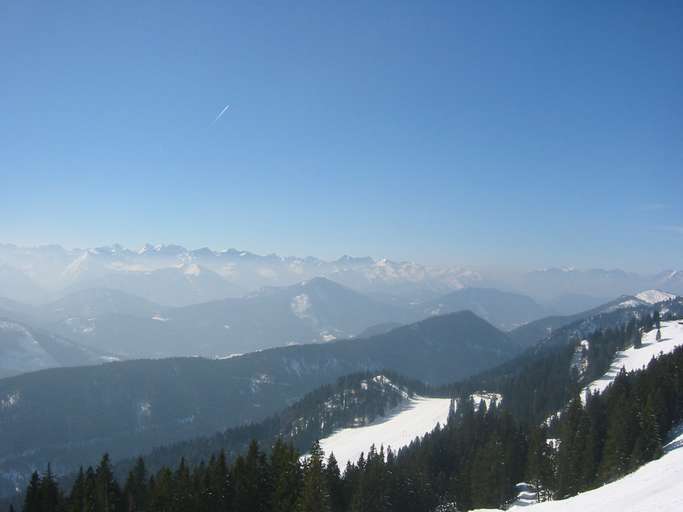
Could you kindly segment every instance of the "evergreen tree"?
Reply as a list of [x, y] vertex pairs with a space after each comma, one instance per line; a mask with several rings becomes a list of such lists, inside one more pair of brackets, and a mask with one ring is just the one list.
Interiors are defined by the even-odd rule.
[[266, 457], [260, 450], [256, 441], [252, 441], [245, 456], [237, 458], [234, 468], [234, 511], [239, 512], [267, 512], [271, 510], [271, 501], [272, 487], [271, 476]]
[[536, 490], [538, 501], [544, 501], [551, 498], [554, 487], [554, 452], [552, 448], [546, 440], [548, 436], [547, 428], [543, 427], [533, 428], [529, 437], [529, 445], [527, 458], [526, 477], [527, 481], [533, 485]]
[[125, 509], [129, 512], [146, 510], [147, 506], [146, 498], [147, 492], [147, 473], [143, 457], [139, 457], [136, 461], [134, 468], [130, 472], [124, 486], [124, 494], [126, 505]]
[[47, 471], [41, 480], [40, 485], [40, 494], [41, 512], [55, 512], [59, 509], [61, 500], [60, 492], [51, 470], [51, 466], [48, 464]]
[[41, 503], [40, 490], [41, 482], [37, 471], [34, 471], [27, 487], [24, 500], [23, 512], [41, 512]]
[[109, 456], [105, 453], [95, 471], [95, 484], [96, 488], [95, 492], [96, 508], [96, 512], [113, 512], [118, 511], [121, 503], [121, 494], [119, 486], [114, 477]]
[[[340, 470], [336, 459], [333, 453], [330, 453], [324, 472], [330, 496], [330, 508], [332, 512], [343, 512], [346, 508], [347, 504], [347, 500], [345, 499], [344, 484], [341, 478]], [[389, 455], [393, 458], [393, 453]]]
[[313, 445], [304, 466], [303, 487], [301, 495], [296, 508], [297, 512], [331, 512], [329, 492], [326, 476], [324, 473], [324, 454], [317, 440]]
[[634, 469], [645, 463], [657, 458], [661, 455], [661, 440], [659, 435], [659, 431], [651, 400], [650, 399], [644, 409], [639, 413], [640, 427], [640, 431], [635, 443], [631, 457], [631, 466]]
[[290, 445], [285, 444], [279, 437], [273, 447], [271, 453], [271, 464], [274, 480], [273, 503], [273, 510], [276, 512], [288, 512], [293, 511], [301, 493], [302, 477], [302, 470], [298, 455], [295, 449]]
[[383, 512], [389, 510], [391, 505], [391, 500], [388, 492], [390, 485], [387, 476], [383, 447], [378, 453], [374, 445], [369, 450], [363, 471], [362, 476], [353, 492], [351, 511], [356, 512], [368, 512], [372, 511]]

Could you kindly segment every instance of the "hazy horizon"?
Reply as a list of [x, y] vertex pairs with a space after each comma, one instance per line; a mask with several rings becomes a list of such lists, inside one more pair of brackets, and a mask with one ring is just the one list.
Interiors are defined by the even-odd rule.
[[159, 247], [178, 246], [190, 251], [197, 251], [201, 249], [208, 249], [216, 253], [232, 251], [244, 252], [263, 257], [274, 255], [283, 258], [302, 259], [311, 257], [327, 262], [333, 262], [345, 257], [358, 258], [364, 258], [368, 257], [376, 261], [386, 260], [398, 263], [413, 263], [437, 267], [450, 267], [482, 271], [499, 276], [510, 276], [518, 273], [551, 270], [551, 269], [585, 271], [595, 270], [618, 271], [640, 274], [655, 274], [659, 272], [681, 270], [674, 265], [658, 268], [633, 268], [604, 265], [590, 265], [584, 266], [574, 265], [569, 262], [565, 264], [551, 264], [536, 266], [512, 266], [503, 261], [496, 263], [470, 263], [462, 261], [431, 261], [418, 258], [399, 258], [386, 254], [356, 254], [347, 252], [326, 257], [315, 254], [289, 254], [273, 250], [260, 252], [251, 250], [247, 247], [229, 246], [213, 246], [207, 245], [193, 246], [175, 242], [166, 242], [158, 243], [146, 242], [139, 245], [130, 246], [117, 242], [84, 246], [71, 246], [57, 242], [25, 244], [2, 240], [0, 245], [11, 245], [19, 248], [30, 249], [53, 246], [60, 247], [68, 251], [86, 251], [101, 248], [118, 246], [133, 252], [140, 251], [146, 247], [158, 248]]

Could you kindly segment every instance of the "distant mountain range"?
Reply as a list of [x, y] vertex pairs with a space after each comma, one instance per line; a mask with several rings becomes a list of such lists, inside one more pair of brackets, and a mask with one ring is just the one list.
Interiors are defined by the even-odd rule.
[[[79, 345], [96, 351], [117, 354], [121, 359], [181, 356], [197, 356], [220, 358], [285, 345], [328, 342], [337, 339], [378, 335], [398, 326], [426, 318], [469, 309], [501, 330], [509, 330], [542, 317], [548, 310], [526, 296], [492, 289], [464, 288], [426, 302], [403, 305], [395, 302], [385, 303], [324, 278], [314, 278], [288, 287], [269, 287], [239, 298], [230, 298], [182, 307], [166, 307], [122, 291], [98, 288], [75, 291], [55, 301], [40, 305], [27, 305], [8, 300], [0, 300], [0, 310], [4, 309], [6, 318], [37, 327]], [[24, 365], [15, 372], [45, 368], [42, 364], [31, 368]]]
[[208, 248], [190, 249], [177, 245], [148, 245], [136, 250], [116, 245], [85, 249], [66, 249], [57, 245], [22, 247], [10, 244], [0, 244], [0, 296], [27, 303], [51, 302], [71, 292], [94, 288], [105, 288], [126, 292], [165, 306], [182, 306], [247, 295], [265, 287], [282, 287], [318, 277], [324, 277], [384, 302], [406, 305], [434, 300], [452, 291], [470, 287], [493, 288], [528, 295], [542, 306], [560, 314], [571, 314], [597, 306], [612, 297], [653, 288], [683, 294], [683, 270], [668, 270], [650, 275], [627, 272], [621, 270], [552, 268], [498, 278], [467, 268], [455, 266], [431, 266], [412, 262], [345, 256], [329, 261], [313, 257], [287, 257], [274, 254], [260, 255], [235, 249], [216, 251]]
[[579, 338], [606, 326], [612, 326], [624, 324], [634, 317], [652, 313], [655, 309], [664, 312], [671, 310], [683, 312], [683, 298], [676, 295], [658, 290], [646, 290], [633, 295], [625, 295], [594, 308], [571, 315], [554, 315], [542, 318], [519, 327], [508, 334], [516, 343], [527, 347], [546, 342], [557, 343], [562, 343], [572, 338]]
[[[199, 356], [211, 358], [226, 358], [253, 351], [294, 344], [321, 343], [353, 337], [368, 337], [386, 332], [398, 326], [434, 316], [469, 310], [504, 331], [511, 331], [521, 345], [533, 344], [553, 329], [611, 306], [612, 302], [572, 315], [558, 315], [524, 295], [487, 288], [463, 288], [433, 299], [415, 303], [383, 302], [324, 278], [314, 278], [290, 286], [265, 288], [238, 298], [229, 298], [181, 307], [167, 307], [119, 290], [97, 288], [75, 291], [55, 301], [36, 306], [0, 298], [0, 316], [7, 321], [18, 323], [93, 353], [121, 359], [184, 356]], [[29, 345], [0, 345], [0, 355], [5, 361], [2, 376], [51, 367], [65, 366], [61, 359], [32, 357]], [[650, 301], [674, 296], [663, 292], [651, 291]], [[99, 361], [88, 356], [76, 360], [76, 364], [88, 364]], [[637, 305], [645, 302], [635, 297], [629, 297]]]
[[117, 245], [87, 249], [65, 249], [60, 246], [19, 247], [9, 244], [0, 244], [0, 295], [25, 302], [45, 301], [71, 291], [90, 288], [109, 288], [131, 293], [166, 306], [181, 306], [242, 295], [269, 286], [285, 286], [316, 277], [327, 277], [357, 290], [390, 295], [420, 294], [429, 291], [440, 293], [478, 283], [482, 278], [477, 272], [455, 267], [433, 267], [410, 262], [396, 262], [391, 260], [344, 256], [334, 261], [326, 261], [312, 257], [283, 257], [273, 254], [264, 256], [233, 249], [214, 251], [207, 248], [191, 250], [175, 245], [147, 245], [136, 251]]
[[516, 293], [502, 291], [489, 288], [464, 288], [427, 302], [422, 307], [422, 312], [426, 315], [439, 315], [464, 310], [469, 310], [503, 330], [510, 330], [548, 315], [554, 311], [540, 305], [530, 297]]
[[405, 308], [380, 302], [324, 278], [316, 278], [286, 287], [270, 287], [240, 298], [230, 298], [182, 307], [165, 307], [126, 292], [96, 288], [74, 292], [54, 302], [35, 306], [4, 301], [6, 316], [24, 321], [94, 349], [117, 353], [126, 358], [184, 356], [226, 357], [234, 354], [293, 344], [328, 342], [338, 338], [349, 338], [374, 325], [386, 322], [409, 322], [421, 317], [417, 313]]

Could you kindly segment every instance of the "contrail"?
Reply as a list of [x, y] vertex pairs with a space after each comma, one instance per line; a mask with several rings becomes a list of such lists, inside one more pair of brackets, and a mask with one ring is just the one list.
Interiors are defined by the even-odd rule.
[[230, 105], [228, 104], [227, 104], [216, 117], [213, 122], [212, 124], [215, 124], [223, 115], [228, 109]]

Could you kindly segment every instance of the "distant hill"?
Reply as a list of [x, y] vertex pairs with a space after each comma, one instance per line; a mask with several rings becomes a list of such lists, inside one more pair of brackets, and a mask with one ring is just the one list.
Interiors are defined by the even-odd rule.
[[6, 317], [0, 316], [0, 379], [6, 377], [53, 367], [78, 366], [111, 361], [111, 357], [104, 353], [80, 345], [70, 340]]
[[556, 342], [570, 336], [581, 336], [603, 327], [611, 325], [619, 325], [627, 322], [635, 316], [639, 316], [646, 312], [651, 313], [656, 309], [661, 309], [663, 305], [671, 301], [673, 307], [679, 308], [681, 300], [673, 294], [656, 290], [647, 290], [633, 295], [625, 295], [589, 310], [572, 315], [560, 316], [550, 316], [529, 323], [511, 331], [509, 335], [515, 342], [523, 346], [531, 346], [539, 342], [546, 341]]
[[377, 324], [369, 327], [364, 330], [355, 336], [358, 338], [366, 338], [382, 334], [384, 334], [402, 326], [403, 324], [396, 322], [387, 322], [385, 323]]
[[0, 302], [0, 307], [12, 309], [15, 314], [62, 336], [73, 339], [83, 345], [132, 357], [161, 357], [194, 355], [217, 357], [292, 344], [323, 342], [354, 336], [370, 326], [386, 322], [404, 322], [418, 319], [417, 315], [405, 308], [382, 303], [324, 278], [316, 278], [291, 286], [265, 289], [241, 298], [230, 298], [177, 308], [165, 307], [126, 292], [98, 288], [76, 291], [56, 301], [40, 306], [20, 305], [11, 301]]
[[548, 309], [540, 305], [531, 298], [517, 293], [506, 292], [491, 288], [464, 288], [420, 305], [421, 311], [425, 316], [444, 314], [468, 309], [502, 330], [510, 330], [550, 314]]
[[192, 358], [128, 361], [98, 366], [52, 369], [0, 380], [0, 401], [12, 399], [11, 406], [0, 408], [0, 432], [4, 442], [0, 444], [0, 472], [23, 471], [51, 460], [56, 471], [69, 468], [77, 463], [88, 463], [108, 450], [114, 458], [126, 457], [167, 443], [212, 433], [266, 417], [321, 385], [330, 383], [340, 376], [362, 371], [389, 369], [430, 384], [440, 384], [469, 376], [507, 360], [518, 353], [518, 347], [504, 334], [469, 311], [431, 318], [370, 338], [272, 349], [223, 360]]
[[607, 302], [609, 299], [578, 293], [566, 293], [554, 297], [542, 303], [550, 310], [553, 311], [558, 315], [566, 316], [567, 315], [572, 315], [595, 308]]

